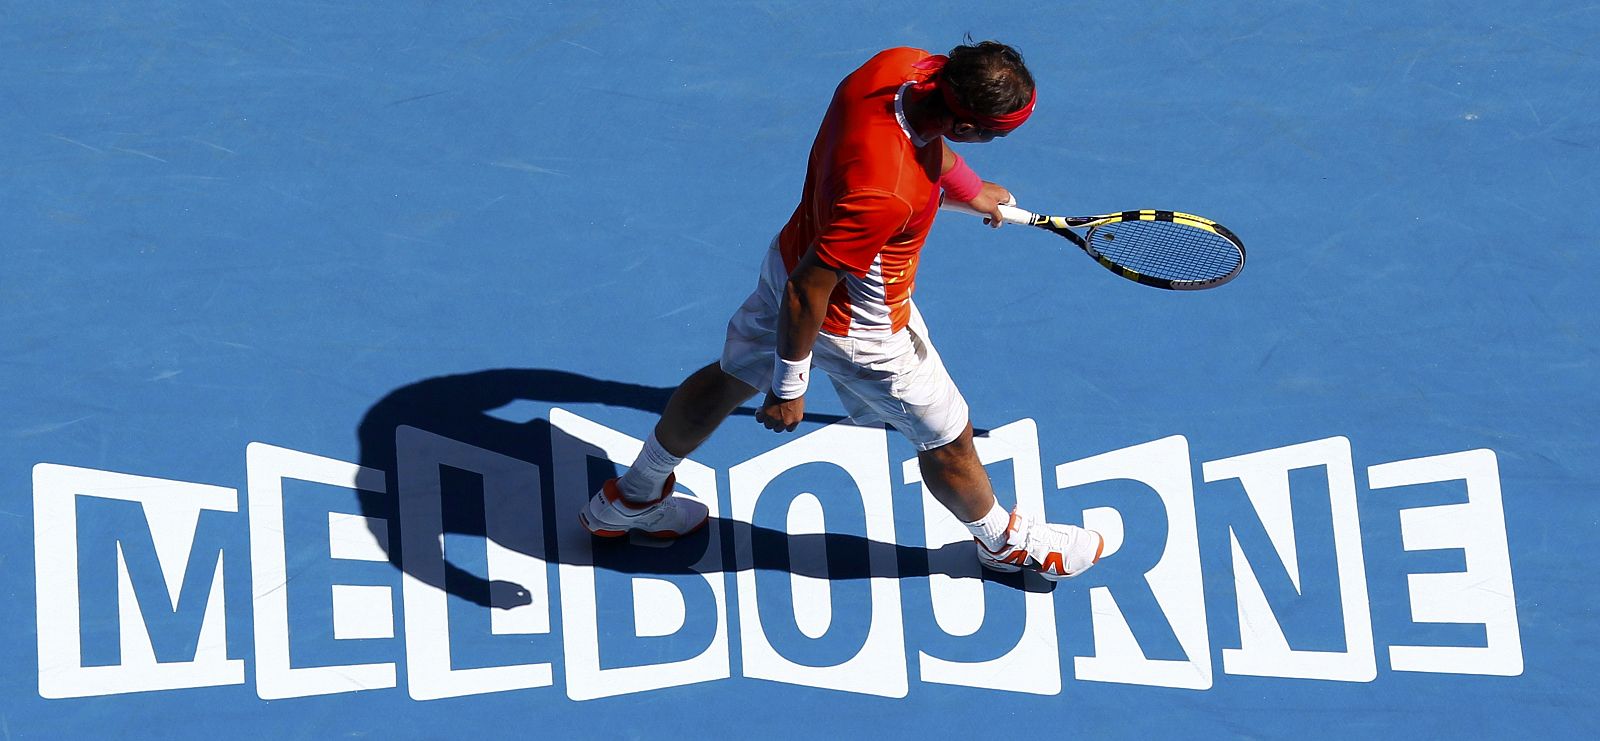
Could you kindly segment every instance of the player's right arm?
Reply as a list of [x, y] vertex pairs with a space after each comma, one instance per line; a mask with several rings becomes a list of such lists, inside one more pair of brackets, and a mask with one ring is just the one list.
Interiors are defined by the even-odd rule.
[[[779, 312], [776, 349], [780, 357], [790, 361], [801, 361], [810, 356], [827, 310], [829, 299], [845, 272], [828, 264], [819, 255], [814, 244], [800, 260], [786, 282]], [[785, 400], [768, 390], [763, 404], [755, 418], [768, 429], [781, 432], [792, 431], [804, 417], [804, 395]]]
[[[884, 247], [895, 234], [904, 230], [912, 214], [909, 204], [891, 192], [872, 188], [859, 188], [845, 193], [830, 206], [828, 222], [791, 272], [785, 286], [779, 312], [776, 346], [778, 357], [788, 361], [803, 361], [809, 357], [822, 326], [833, 291], [847, 273], [865, 277]], [[804, 393], [785, 400], [769, 389], [756, 420], [769, 429], [780, 432], [793, 431], [804, 416]], [[776, 386], [780, 369], [775, 366], [774, 381]]]

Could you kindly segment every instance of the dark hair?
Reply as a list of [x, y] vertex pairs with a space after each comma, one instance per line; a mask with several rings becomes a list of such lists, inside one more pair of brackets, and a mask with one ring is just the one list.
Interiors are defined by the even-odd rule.
[[1015, 112], [1027, 104], [1033, 94], [1034, 80], [1025, 65], [1021, 54], [1010, 46], [991, 40], [971, 44], [969, 36], [968, 42], [951, 50], [941, 75], [943, 84], [948, 85], [958, 101], [972, 112], [987, 116], [998, 116]]

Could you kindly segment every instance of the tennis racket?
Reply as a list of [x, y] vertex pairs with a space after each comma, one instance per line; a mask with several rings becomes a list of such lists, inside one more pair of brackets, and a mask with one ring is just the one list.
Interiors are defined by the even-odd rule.
[[[1113, 273], [1141, 284], [1169, 290], [1194, 290], [1214, 288], [1230, 281], [1242, 271], [1246, 255], [1242, 242], [1228, 228], [1202, 217], [1175, 211], [1149, 210], [1126, 211], [1093, 216], [1067, 217], [1041, 215], [1010, 205], [1001, 204], [1000, 209], [1005, 222], [1038, 227], [1066, 238]], [[961, 202], [944, 202], [940, 208], [982, 216], [988, 216]], [[1086, 229], [1081, 235], [1074, 229]]]

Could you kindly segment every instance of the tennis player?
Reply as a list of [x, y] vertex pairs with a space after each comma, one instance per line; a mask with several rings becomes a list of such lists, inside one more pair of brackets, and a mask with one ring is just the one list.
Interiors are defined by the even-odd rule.
[[1036, 88], [1020, 54], [1005, 44], [988, 41], [955, 47], [946, 57], [911, 48], [892, 48], [873, 57], [839, 84], [812, 148], [800, 204], [768, 249], [757, 287], [729, 321], [722, 358], [692, 374], [678, 387], [636, 461], [623, 476], [607, 481], [580, 514], [581, 523], [596, 536], [615, 537], [636, 531], [659, 537], [679, 537], [704, 525], [709, 509], [691, 497], [674, 494], [674, 469], [740, 404], [759, 392], [766, 396], [755, 418], [771, 431], [792, 432], [803, 418], [806, 393], [814, 368], [825, 372], [855, 422], [891, 424], [916, 446], [923, 478], [934, 496], [972, 531], [980, 564], [995, 571], [1035, 570], [1050, 581], [1079, 574], [1099, 560], [1104, 538], [1093, 530], [1038, 521], [999, 505], [975, 449], [967, 404], [947, 372], [912, 299], [919, 256], [938, 209], [941, 195], [992, 215], [991, 225], [1000, 226], [998, 204], [1011, 199], [1006, 188], [982, 180], [944, 142], [987, 142], [1016, 130], [1035, 109]]

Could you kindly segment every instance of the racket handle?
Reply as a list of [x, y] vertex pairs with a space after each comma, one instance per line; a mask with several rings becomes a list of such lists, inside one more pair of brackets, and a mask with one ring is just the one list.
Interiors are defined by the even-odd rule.
[[[1015, 199], [1013, 195], [1011, 204], [1001, 204], [999, 207], [1003, 220], [1008, 223], [1027, 225], [1032, 224], [1036, 214], [1015, 206]], [[944, 210], [957, 212], [984, 217], [989, 217], [986, 213], [976, 210], [966, 203], [953, 201], [942, 200], [940, 208]]]

